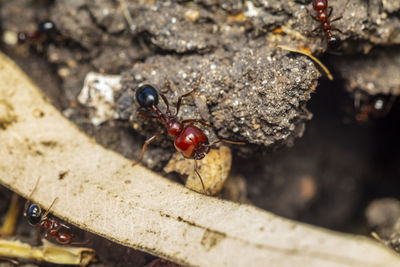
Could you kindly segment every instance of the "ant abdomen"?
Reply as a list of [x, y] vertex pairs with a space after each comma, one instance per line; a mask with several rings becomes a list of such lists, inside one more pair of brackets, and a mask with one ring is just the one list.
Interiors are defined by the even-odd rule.
[[56, 239], [58, 243], [63, 244], [68, 244], [70, 243], [73, 236], [69, 234], [61, 232], [58, 232]]
[[328, 44], [329, 48], [333, 49], [337, 49], [341, 46], [341, 42], [340, 38], [336, 36], [332, 36], [332, 37], [328, 39]]

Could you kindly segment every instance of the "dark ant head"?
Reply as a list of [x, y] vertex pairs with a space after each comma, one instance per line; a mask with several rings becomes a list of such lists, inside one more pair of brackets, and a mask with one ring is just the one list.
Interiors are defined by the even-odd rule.
[[159, 97], [158, 99], [158, 93], [156, 89], [151, 85], [144, 85], [140, 87], [139, 87], [136, 92], [136, 98], [138, 102], [141, 107], [148, 108], [154, 106], [158, 104]]
[[55, 28], [55, 23], [51, 21], [42, 21], [38, 26], [38, 30], [37, 28], [38, 33], [42, 34], [47, 33], [54, 31], [55, 31], [56, 27]]
[[341, 40], [337, 37], [335, 36], [333, 36], [328, 39], [328, 44], [329, 48], [335, 50], [339, 48], [341, 44]]
[[385, 98], [381, 96], [379, 96], [374, 99], [373, 100], [373, 106], [376, 111], [380, 111], [384, 109], [386, 102], [387, 102]]
[[28, 221], [31, 225], [35, 225], [39, 223], [41, 221], [42, 217], [42, 212], [40, 207], [36, 204], [31, 204], [28, 209], [26, 213], [26, 214]]
[[19, 43], [23, 43], [27, 41], [29, 37], [27, 33], [25, 32], [18, 32], [17, 36], [18, 40]]

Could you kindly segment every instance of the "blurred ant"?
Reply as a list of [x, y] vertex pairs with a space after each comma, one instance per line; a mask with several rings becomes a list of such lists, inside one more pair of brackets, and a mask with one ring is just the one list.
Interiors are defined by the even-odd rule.
[[44, 21], [40, 23], [39, 23], [36, 31], [30, 33], [24, 32], [18, 32], [17, 37], [18, 35], [18, 43], [22, 44], [32, 40], [36, 40], [42, 37], [56, 32], [56, 27], [54, 22], [50, 21]]
[[374, 117], [383, 117], [387, 115], [390, 111], [393, 105], [396, 100], [396, 96], [389, 96], [380, 94], [369, 98], [368, 100], [361, 101], [361, 97], [362, 97], [360, 92], [356, 92], [354, 99], [354, 107], [356, 111], [355, 120], [360, 123], [365, 123], [370, 119], [371, 115]]
[[[341, 42], [340, 38], [334, 35], [333, 35], [332, 31], [337, 31], [341, 33], [343, 32], [340, 30], [331, 26], [331, 23], [339, 20], [342, 19], [342, 15], [332, 20], [329, 20], [333, 10], [333, 7], [329, 6], [328, 5], [328, 0], [314, 0], [312, 1], [313, 9], [318, 12], [317, 13], [317, 17], [313, 16], [308, 9], [306, 9], [308, 14], [312, 18], [316, 21], [321, 23], [322, 24], [322, 29], [325, 33], [327, 37], [328, 45], [331, 49], [336, 49], [340, 46]], [[320, 27], [316, 27], [312, 32], [314, 32], [321, 29]], [[329, 9], [329, 13], [327, 15], [326, 10]], [[347, 5], [348, 4], [346, 4], [345, 9]]]
[[[177, 118], [183, 98], [189, 96], [199, 88], [201, 81], [201, 76], [198, 81], [190, 92], [179, 96], [175, 114], [172, 114], [169, 108], [169, 102], [164, 94], [168, 93], [171, 89], [170, 81], [166, 79], [165, 86], [168, 90], [158, 93], [154, 86], [148, 84], [140, 86], [136, 92], [136, 98], [140, 106], [136, 112], [139, 115], [146, 118], [157, 118], [163, 123], [167, 130], [169, 135], [174, 139], [174, 145], [177, 150], [182, 153], [185, 158], [194, 159], [194, 170], [200, 179], [204, 193], [207, 194], [202, 178], [198, 171], [197, 160], [203, 159], [213, 145], [221, 142], [242, 145], [246, 144], [242, 142], [236, 142], [223, 139], [220, 139], [209, 144], [208, 139], [204, 132], [192, 123], [199, 123], [210, 128], [212, 126], [202, 119], [191, 119], [180, 121]], [[138, 164], [142, 159], [148, 145], [163, 133], [158, 133], [146, 140], [143, 146], [140, 158], [134, 165]], [[165, 114], [158, 108], [159, 96], [160, 95], [166, 105], [166, 109]], [[155, 116], [140, 112], [144, 109], [149, 110], [155, 114]]]
[[58, 243], [63, 244], [79, 244], [75, 242], [71, 243], [72, 238], [76, 235], [66, 233], [59, 230], [63, 227], [67, 229], [70, 229], [70, 227], [58, 221], [54, 218], [49, 218], [48, 215], [52, 207], [58, 199], [56, 197], [48, 209], [44, 213], [38, 204], [30, 204], [30, 199], [37, 187], [40, 178], [39, 178], [34, 188], [25, 205], [24, 212], [24, 216], [26, 216], [30, 224], [39, 228], [40, 229], [45, 231], [45, 237], [50, 237], [55, 239]]

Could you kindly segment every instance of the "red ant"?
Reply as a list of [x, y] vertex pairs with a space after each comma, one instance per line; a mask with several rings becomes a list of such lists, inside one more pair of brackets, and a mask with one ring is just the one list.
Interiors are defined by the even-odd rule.
[[[333, 7], [329, 6], [328, 5], [328, 0], [314, 0], [312, 1], [313, 9], [318, 12], [316, 17], [312, 15], [308, 9], [306, 9], [308, 14], [316, 21], [322, 23], [322, 28], [327, 36], [328, 46], [333, 49], [337, 49], [340, 45], [341, 41], [339, 37], [333, 35], [332, 31], [337, 31], [341, 33], [342, 33], [339, 29], [335, 28], [332, 28], [331, 23], [338, 20], [342, 19], [342, 15], [332, 20], [329, 20], [333, 10]], [[318, 27], [311, 32], [315, 32], [317, 30], [322, 29]], [[327, 14], [325, 10], [330, 9], [329, 13]]]
[[[165, 86], [167, 90], [158, 94], [157, 90], [151, 85], [147, 84], [138, 88], [136, 92], [136, 98], [140, 106], [136, 112], [139, 115], [146, 118], [157, 118], [163, 123], [167, 130], [169, 135], [174, 139], [175, 148], [182, 153], [185, 158], [194, 159], [194, 170], [200, 179], [204, 193], [207, 193], [201, 176], [198, 171], [197, 160], [203, 159], [213, 145], [221, 142], [242, 145], [246, 143], [240, 142], [236, 142], [223, 139], [220, 139], [209, 144], [208, 139], [204, 132], [192, 123], [199, 123], [208, 127], [212, 126], [205, 121], [200, 119], [191, 119], [180, 121], [177, 118], [182, 101], [183, 98], [188, 96], [194, 92], [199, 88], [201, 81], [201, 76], [193, 89], [189, 92], [180, 96], [177, 103], [175, 114], [172, 114], [169, 108], [169, 104], [165, 94], [171, 90], [171, 85], [168, 79], [166, 81]], [[143, 146], [140, 158], [134, 165], [138, 164], [142, 159], [148, 145], [162, 134], [158, 133], [146, 140]], [[165, 114], [158, 108], [159, 95], [160, 95], [166, 106]], [[140, 112], [141, 109], [146, 109], [151, 111], [157, 115], [155, 116], [150, 115]]]
[[41, 37], [55, 32], [56, 31], [56, 27], [54, 22], [50, 21], [44, 21], [40, 23], [39, 23], [36, 31], [35, 31], [31, 33], [22, 32], [18, 32], [18, 42], [20, 43], [24, 43], [31, 40], [35, 40], [40, 38]]
[[390, 96], [379, 94], [375, 96], [365, 99], [361, 103], [362, 97], [360, 92], [356, 92], [354, 100], [354, 107], [356, 111], [355, 117], [356, 121], [360, 123], [364, 123], [368, 121], [372, 117], [383, 117], [387, 115], [390, 111], [393, 105], [396, 100], [396, 96]]
[[[30, 204], [29, 200], [25, 203], [24, 214], [27, 218], [29, 223], [34, 226], [36, 226], [40, 229], [46, 231], [45, 237], [50, 237], [55, 239], [58, 243], [63, 244], [72, 244], [71, 241], [75, 235], [66, 233], [60, 231], [62, 227], [67, 228], [65, 229], [70, 229], [70, 227], [60, 222], [53, 218], [48, 217], [50, 210], [57, 200], [59, 198], [55, 198], [49, 208], [43, 213], [43, 212], [39, 205], [35, 204]], [[31, 194], [30, 198], [35, 190], [39, 181], [38, 180]], [[78, 244], [75, 241], [74, 244]]]

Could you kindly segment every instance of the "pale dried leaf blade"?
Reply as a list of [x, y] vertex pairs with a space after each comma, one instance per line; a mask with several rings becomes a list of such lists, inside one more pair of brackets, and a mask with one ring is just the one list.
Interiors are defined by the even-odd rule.
[[78, 247], [62, 246], [53, 244], [43, 239], [43, 245], [39, 247], [34, 247], [26, 243], [24, 243], [18, 240], [10, 240], [0, 239], [0, 256], [8, 258], [20, 258], [33, 260], [41, 262], [46, 262], [59, 264], [63, 264], [85, 266], [91, 262], [95, 262], [95, 252], [93, 249], [82, 247]]
[[18, 218], [20, 214], [20, 205], [19, 201], [20, 197], [16, 194], [14, 193], [12, 196], [7, 213], [6, 213], [3, 224], [0, 228], [0, 235], [1, 237], [5, 237], [10, 236], [14, 234]]
[[[250, 206], [236, 204], [201, 195], [169, 181], [141, 166], [131, 167], [132, 162], [113, 152], [103, 148], [87, 137], [48, 103], [40, 92], [12, 62], [3, 55], [0, 58], [0, 102], [5, 101], [11, 105], [16, 119], [0, 132], [1, 147], [0, 152], [0, 182], [23, 196], [28, 196], [40, 176], [40, 182], [32, 198], [46, 209], [56, 196], [60, 198], [51, 210], [54, 214], [86, 230], [128, 246], [184, 264], [206, 266], [271, 266], [278, 265], [319, 266], [399, 266], [399, 256], [376, 242], [366, 238], [332, 232], [290, 221]], [[60, 180], [59, 175], [67, 172]]]
[[[197, 161], [200, 174], [204, 183], [207, 194], [214, 195], [220, 192], [228, 176], [231, 166], [232, 157], [230, 148], [223, 145], [218, 148], [212, 148], [204, 159]], [[168, 173], [172, 172], [176, 172], [187, 177], [185, 185], [188, 188], [200, 193], [204, 193], [200, 179], [194, 170], [194, 160], [190, 160], [183, 157], [182, 153], [176, 152], [164, 168], [164, 171]]]

